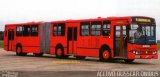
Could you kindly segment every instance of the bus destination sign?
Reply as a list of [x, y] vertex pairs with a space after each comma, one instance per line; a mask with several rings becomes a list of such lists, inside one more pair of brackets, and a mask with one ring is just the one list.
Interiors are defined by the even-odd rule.
[[132, 18], [132, 22], [142, 23], [140, 22], [145, 23], [155, 23], [154, 20], [155, 19], [141, 17], [134, 17]]

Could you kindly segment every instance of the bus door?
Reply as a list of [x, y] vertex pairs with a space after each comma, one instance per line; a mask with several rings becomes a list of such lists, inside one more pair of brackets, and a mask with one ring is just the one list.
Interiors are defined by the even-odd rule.
[[14, 30], [12, 29], [8, 29], [8, 51], [9, 51], [13, 50], [13, 46], [14, 34]]
[[76, 53], [77, 40], [77, 27], [68, 27], [67, 40], [67, 53], [70, 54], [74, 54], [75, 51]]
[[114, 56], [117, 57], [127, 57], [127, 28], [126, 27], [128, 26], [124, 25], [116, 25], [114, 28]]

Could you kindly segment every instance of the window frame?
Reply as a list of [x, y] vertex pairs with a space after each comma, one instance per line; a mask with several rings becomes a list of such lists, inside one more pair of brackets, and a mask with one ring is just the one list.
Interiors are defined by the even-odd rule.
[[[30, 36], [31, 32], [31, 26], [27, 24], [28, 25], [23, 25], [23, 30], [22, 30], [24, 38], [25, 37], [26, 37]], [[27, 29], [24, 28], [27, 26]], [[27, 33], [26, 34], [27, 31], [29, 32]], [[29, 29], [29, 31], [27, 30]], [[24, 35], [24, 33], [25, 33], [25, 34]]]
[[[102, 25], [102, 36], [110, 36], [111, 35], [111, 22], [110, 21], [103, 21], [103, 25]], [[104, 30], [104, 27], [105, 25], [104, 24], [108, 24], [106, 25], [106, 29]], [[105, 34], [103, 33], [104, 31], [107, 31], [107, 33]], [[109, 26], [108, 28], [107, 26]], [[108, 33], [108, 32], [110, 32]]]
[[[80, 23], [80, 36], [89, 36], [90, 35], [90, 22], [82, 22]], [[83, 30], [84, 32], [87, 32], [87, 35], [83, 34]], [[85, 26], [85, 28], [84, 29], [82, 29], [82, 26]], [[88, 29], [86, 28], [86, 26], [88, 26]], [[83, 34], [83, 35], [82, 35]]]
[[[91, 29], [90, 30], [91, 36], [97, 36], [101, 36], [102, 26], [102, 21], [94, 21], [92, 22], [91, 23], [91, 28], [90, 26]], [[92, 27], [92, 26], [94, 25], [95, 26], [94, 31]], [[99, 34], [97, 35], [97, 31]], [[100, 27], [97, 26], [101, 25], [100, 26]], [[91, 33], [94, 32], [94, 34]]]
[[[53, 26], [52, 32], [53, 31], [52, 34], [53, 36], [65, 36], [65, 30], [66, 30], [65, 23], [58, 23], [58, 24], [53, 24], [52, 26]], [[61, 28], [60, 31], [59, 28]], [[61, 33], [59, 34], [59, 33]], [[56, 29], [55, 29], [56, 28]], [[55, 31], [56, 30], [56, 31]]]
[[[21, 25], [17, 26], [16, 27], [16, 37], [22, 37], [23, 35], [23, 26]], [[22, 29], [20, 29], [21, 26]], [[19, 30], [19, 31], [18, 32], [18, 30]]]
[[[34, 36], [32, 37], [36, 36], [40, 35], [38, 34], [39, 32], [39, 28], [38, 30], [39, 26], [38, 24], [32, 24], [30, 27], [30, 36]], [[35, 30], [31, 29], [33, 28], [38, 28]], [[33, 33], [33, 31], [34, 31], [34, 32]]]

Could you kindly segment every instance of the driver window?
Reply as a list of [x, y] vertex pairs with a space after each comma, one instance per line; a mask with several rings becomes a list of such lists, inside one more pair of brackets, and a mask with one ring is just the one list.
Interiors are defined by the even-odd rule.
[[102, 35], [105, 36], [110, 36], [110, 21], [105, 21], [103, 22], [103, 26]]

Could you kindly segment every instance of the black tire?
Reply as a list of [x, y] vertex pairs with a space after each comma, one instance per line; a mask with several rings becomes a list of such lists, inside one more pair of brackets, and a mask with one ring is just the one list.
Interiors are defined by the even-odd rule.
[[136, 59], [124, 59], [125, 63], [131, 63]]
[[[23, 53], [22, 48], [20, 45], [16, 47], [16, 55], [19, 56], [23, 56], [27, 55], [27, 53]], [[20, 48], [20, 52], [18, 52], [18, 48]]]
[[[100, 59], [99, 60], [104, 62], [112, 60], [111, 59], [111, 54], [109, 49], [101, 49], [100, 52], [99, 57]], [[105, 54], [103, 53], [107, 51], [108, 52], [108, 56], [110, 57], [106, 58], [108, 59], [104, 58], [103, 54]]]
[[[57, 47], [56, 49], [56, 53], [55, 53], [57, 58], [61, 58], [60, 59], [67, 57], [68, 56], [64, 56], [64, 49], [61, 47]], [[61, 50], [61, 54], [58, 54], [58, 52], [60, 52]]]
[[38, 57], [42, 57], [43, 55], [43, 53], [34, 53], [34, 56]]
[[82, 60], [86, 58], [85, 56], [76, 56], [77, 61], [78, 60]]

